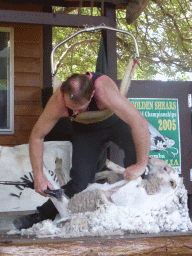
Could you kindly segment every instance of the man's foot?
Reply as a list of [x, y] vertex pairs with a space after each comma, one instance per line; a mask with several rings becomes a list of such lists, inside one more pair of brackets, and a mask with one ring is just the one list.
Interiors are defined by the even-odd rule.
[[37, 213], [32, 214], [19, 217], [14, 220], [13, 223], [16, 228], [16, 229], [21, 230], [21, 229], [25, 229], [29, 228], [33, 226], [33, 224], [35, 224], [39, 222], [44, 220], [39, 212], [35, 212]]

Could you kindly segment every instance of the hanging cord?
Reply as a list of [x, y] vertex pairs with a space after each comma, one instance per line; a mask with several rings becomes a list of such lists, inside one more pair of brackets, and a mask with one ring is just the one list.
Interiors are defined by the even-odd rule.
[[82, 12], [82, 10], [83, 0], [80, 0], [78, 11], [78, 30], [79, 28], [79, 24], [81, 20]]
[[105, 13], [104, 4], [104, 0], [101, 0], [101, 11], [102, 21], [102, 25], [105, 25], [103, 21], [103, 20]]
[[93, 25], [93, 10], [94, 4], [94, 0], [91, 0], [91, 25]]

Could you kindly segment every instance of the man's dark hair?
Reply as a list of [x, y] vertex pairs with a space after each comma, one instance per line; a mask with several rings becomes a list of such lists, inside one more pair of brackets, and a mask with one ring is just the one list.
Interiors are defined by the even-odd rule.
[[[72, 100], [79, 103], [83, 98], [89, 100], [90, 100], [92, 92], [93, 92], [94, 88], [93, 82], [92, 81], [87, 75], [81, 74], [73, 74], [72, 76], [68, 77], [66, 81], [62, 83], [61, 90], [64, 93], [68, 93], [71, 100]], [[74, 84], [78, 83], [78, 87]]]

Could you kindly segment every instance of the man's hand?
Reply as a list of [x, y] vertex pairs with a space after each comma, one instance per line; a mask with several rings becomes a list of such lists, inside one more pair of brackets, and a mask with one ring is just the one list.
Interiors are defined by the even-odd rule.
[[133, 165], [132, 165], [126, 168], [124, 174], [123, 173], [124, 179], [125, 179], [129, 181], [136, 179], [144, 173], [145, 171], [146, 166], [141, 165], [137, 164]]
[[35, 191], [41, 195], [46, 197], [50, 197], [50, 195], [44, 193], [44, 190], [54, 190], [54, 188], [50, 182], [44, 177], [44, 175], [35, 179], [34, 184]]

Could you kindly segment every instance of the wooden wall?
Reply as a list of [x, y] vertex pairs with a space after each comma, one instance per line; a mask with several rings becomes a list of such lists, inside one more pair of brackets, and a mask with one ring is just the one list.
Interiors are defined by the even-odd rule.
[[[15, 98], [14, 102], [15, 106], [14, 115], [15, 120], [14, 123], [15, 135], [0, 135], [0, 146], [12, 146], [21, 144], [28, 143], [29, 138], [32, 128], [37, 120], [42, 111], [41, 96], [41, 91], [43, 80], [43, 26], [39, 25], [35, 25], [6, 23], [0, 23], [0, 27], [14, 27], [14, 74]], [[16, 5], [15, 6], [9, 5], [2, 5], [0, 2], [0, 9], [14, 9], [19, 8], [20, 10], [39, 11], [41, 10], [41, 6], [36, 6], [24, 5], [20, 6]]]

